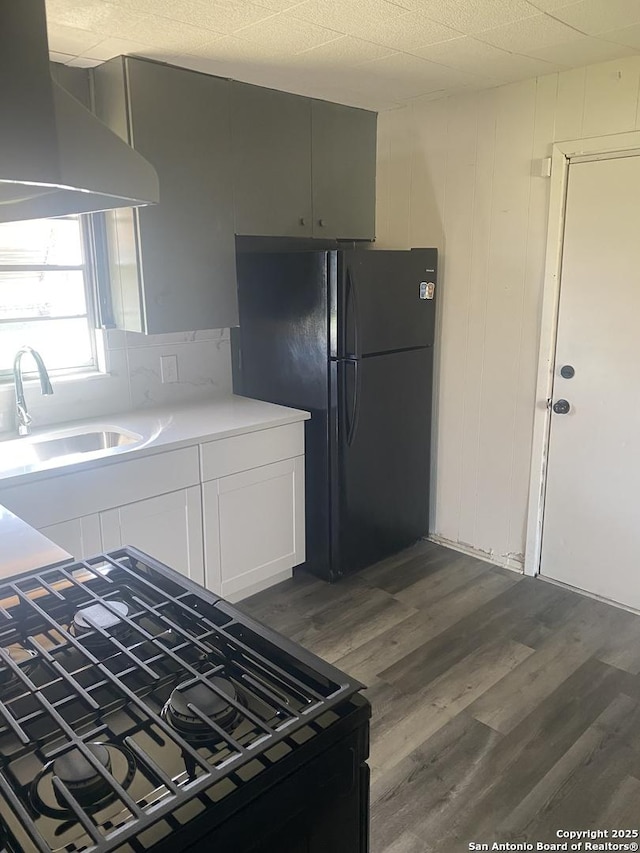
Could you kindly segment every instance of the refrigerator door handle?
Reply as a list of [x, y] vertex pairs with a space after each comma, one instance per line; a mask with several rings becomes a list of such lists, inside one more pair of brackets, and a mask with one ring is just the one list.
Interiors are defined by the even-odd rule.
[[351, 410], [352, 414], [349, 423], [346, 442], [347, 446], [351, 446], [355, 437], [359, 420], [360, 404], [359, 405], [360, 396], [359, 392], [360, 388], [360, 378], [359, 361], [356, 359], [345, 362], [354, 366], [354, 389], [353, 400]]
[[[345, 317], [347, 321], [350, 314], [353, 318], [353, 331], [354, 353], [344, 353], [347, 355], [355, 357], [356, 359], [360, 358], [359, 321], [359, 303], [357, 287], [349, 267], [347, 267], [346, 276], [346, 296]], [[345, 323], [345, 348], [346, 350], [347, 327], [347, 323]]]

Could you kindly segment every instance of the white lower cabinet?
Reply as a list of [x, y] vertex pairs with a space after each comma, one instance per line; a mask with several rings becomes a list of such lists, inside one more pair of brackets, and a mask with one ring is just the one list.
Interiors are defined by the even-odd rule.
[[236, 601], [290, 576], [294, 567], [305, 560], [304, 451], [304, 422], [299, 422], [240, 434], [146, 457], [130, 457], [85, 469], [0, 489], [0, 502], [78, 559], [125, 546], [134, 546], [224, 597]]
[[103, 550], [99, 515], [95, 513], [87, 516], [53, 524], [40, 528], [40, 532], [53, 542], [79, 559], [84, 559], [99, 553]]
[[204, 567], [202, 517], [200, 486], [193, 487], [150, 498], [99, 513], [104, 550], [111, 550], [126, 545], [134, 546], [199, 583], [204, 584]]
[[203, 483], [204, 532], [207, 587], [233, 602], [292, 575], [292, 567], [305, 560], [304, 525], [304, 456], [298, 456]]

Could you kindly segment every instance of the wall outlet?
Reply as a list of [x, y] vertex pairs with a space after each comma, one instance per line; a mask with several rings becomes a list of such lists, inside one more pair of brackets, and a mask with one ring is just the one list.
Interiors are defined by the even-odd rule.
[[161, 375], [162, 383], [166, 384], [169, 383], [174, 383], [178, 382], [178, 370], [177, 355], [165, 355], [160, 357]]

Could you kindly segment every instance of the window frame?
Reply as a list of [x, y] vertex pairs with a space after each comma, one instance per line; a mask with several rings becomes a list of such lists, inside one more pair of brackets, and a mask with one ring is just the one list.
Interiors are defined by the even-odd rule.
[[[100, 358], [96, 336], [96, 329], [110, 327], [111, 308], [109, 288], [105, 286], [107, 281], [106, 231], [103, 214], [79, 214], [82, 261], [80, 265], [10, 264], [0, 263], [0, 272], [12, 272], [82, 271], [83, 277], [86, 309], [86, 316], [91, 352], [91, 364], [48, 370], [52, 377], [80, 376], [100, 373]], [[0, 335], [4, 325], [17, 322], [43, 322], [68, 319], [76, 319], [85, 315], [69, 315], [68, 317], [13, 319], [0, 319]], [[0, 386], [13, 380], [12, 368], [5, 370], [0, 368]], [[38, 372], [29, 363], [23, 375], [28, 378], [35, 377]], [[103, 317], [107, 322], [103, 324]]]

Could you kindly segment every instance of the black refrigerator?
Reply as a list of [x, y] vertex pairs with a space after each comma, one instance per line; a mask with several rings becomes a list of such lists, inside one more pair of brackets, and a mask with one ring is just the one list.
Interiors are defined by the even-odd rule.
[[306, 423], [306, 569], [331, 582], [408, 546], [428, 532], [431, 416], [437, 249], [397, 251], [354, 249], [304, 251], [238, 251], [237, 262], [240, 325], [232, 334], [235, 393], [310, 411], [312, 419]]

